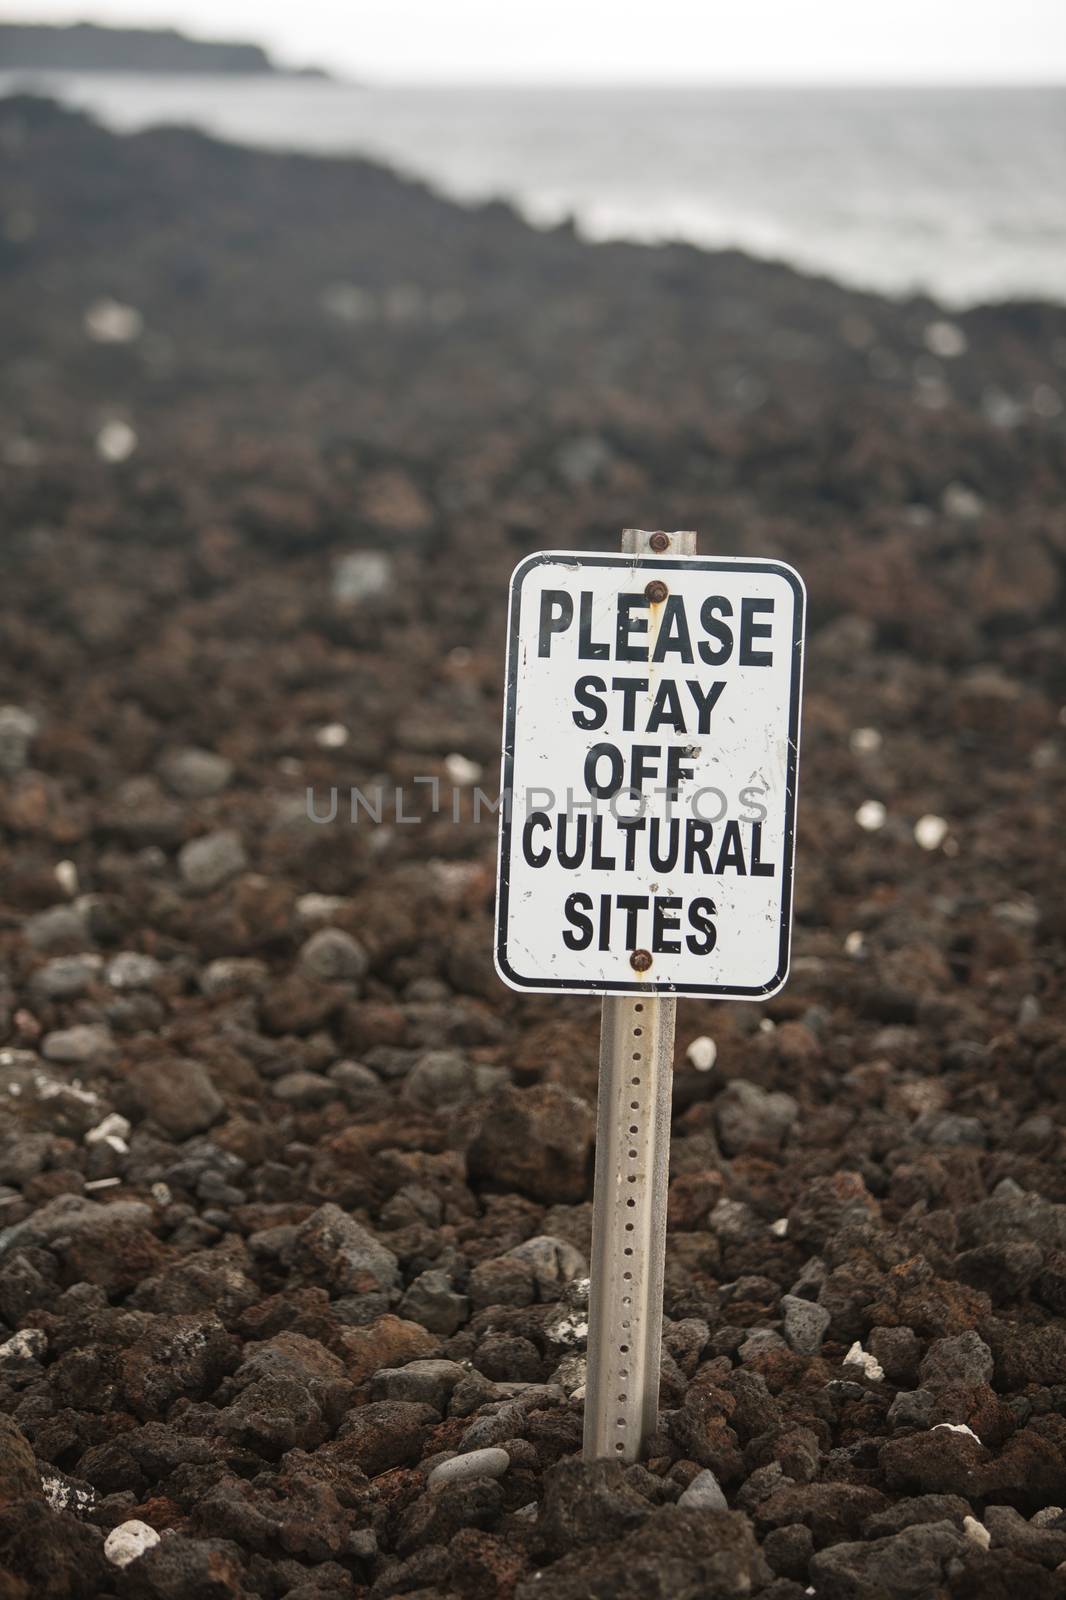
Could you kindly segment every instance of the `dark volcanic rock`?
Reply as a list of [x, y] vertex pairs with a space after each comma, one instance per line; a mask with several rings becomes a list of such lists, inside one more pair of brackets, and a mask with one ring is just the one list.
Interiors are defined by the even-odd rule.
[[564, 1461], [545, 1476], [544, 1500], [535, 1531], [536, 1548], [549, 1560], [584, 1546], [603, 1544], [621, 1537], [638, 1526], [651, 1514], [652, 1506], [627, 1482], [626, 1469], [621, 1463]]
[[178, 1139], [185, 1139], [203, 1131], [218, 1119], [224, 1108], [223, 1102], [206, 1068], [200, 1062], [180, 1057], [172, 1057], [143, 1063], [131, 1073], [132, 1088], [141, 1110], [168, 1134]]
[[760, 1553], [749, 1520], [739, 1512], [692, 1510], [664, 1507], [652, 1512], [644, 1524], [616, 1541], [576, 1551], [562, 1558], [541, 1574], [520, 1582], [515, 1600], [534, 1600], [550, 1582], [552, 1595], [560, 1600], [687, 1600], [700, 1600], [709, 1593], [727, 1600], [743, 1600], [771, 1577]]
[[468, 1157], [471, 1175], [498, 1185], [511, 1186], [547, 1203], [580, 1200], [586, 1196], [594, 1128], [593, 1112], [586, 1102], [552, 1083], [526, 1089], [502, 1088], [486, 1100], [481, 1127], [470, 1148]]
[[965, 1549], [964, 1535], [950, 1522], [934, 1522], [911, 1527], [891, 1536], [866, 1543], [841, 1543], [814, 1555], [809, 1571], [816, 1590], [830, 1600], [911, 1600], [924, 1595], [933, 1595], [944, 1584], [952, 1565]]

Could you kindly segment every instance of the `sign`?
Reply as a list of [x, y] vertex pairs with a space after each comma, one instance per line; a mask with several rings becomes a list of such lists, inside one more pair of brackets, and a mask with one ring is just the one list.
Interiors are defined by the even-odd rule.
[[789, 957], [805, 590], [796, 571], [772, 560], [608, 555], [547, 551], [527, 557], [513, 573], [510, 598], [495, 964], [503, 980], [516, 989], [614, 994], [660, 993], [765, 999], [785, 983]]

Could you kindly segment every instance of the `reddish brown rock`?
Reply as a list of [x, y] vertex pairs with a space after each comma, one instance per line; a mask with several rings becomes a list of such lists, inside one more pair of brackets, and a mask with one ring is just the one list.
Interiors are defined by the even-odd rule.
[[594, 1129], [594, 1115], [589, 1104], [558, 1085], [548, 1083], [525, 1089], [501, 1088], [485, 1102], [480, 1128], [467, 1154], [471, 1176], [500, 1186], [512, 1186], [546, 1203], [581, 1200], [587, 1194]]

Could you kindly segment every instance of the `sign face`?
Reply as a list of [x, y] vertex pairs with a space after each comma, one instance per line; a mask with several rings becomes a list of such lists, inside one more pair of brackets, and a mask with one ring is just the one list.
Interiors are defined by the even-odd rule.
[[516, 568], [511, 583], [497, 908], [496, 965], [505, 983], [522, 990], [680, 994], [765, 999], [786, 982], [789, 954], [805, 590], [791, 567], [769, 560], [586, 554], [551, 551], [531, 555]]

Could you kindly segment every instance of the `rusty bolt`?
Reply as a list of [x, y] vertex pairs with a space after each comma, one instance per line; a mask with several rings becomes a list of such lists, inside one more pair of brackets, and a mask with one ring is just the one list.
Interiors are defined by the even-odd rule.
[[660, 532], [656, 532], [651, 535], [649, 542], [651, 550], [657, 553], [661, 553], [669, 549], [670, 543], [669, 537], [666, 533]]
[[630, 963], [635, 972], [646, 972], [652, 965], [652, 956], [647, 950], [637, 949], [630, 954]]
[[666, 584], [660, 580], [652, 580], [646, 587], [644, 592], [647, 599], [651, 604], [661, 604], [667, 597], [669, 592]]

